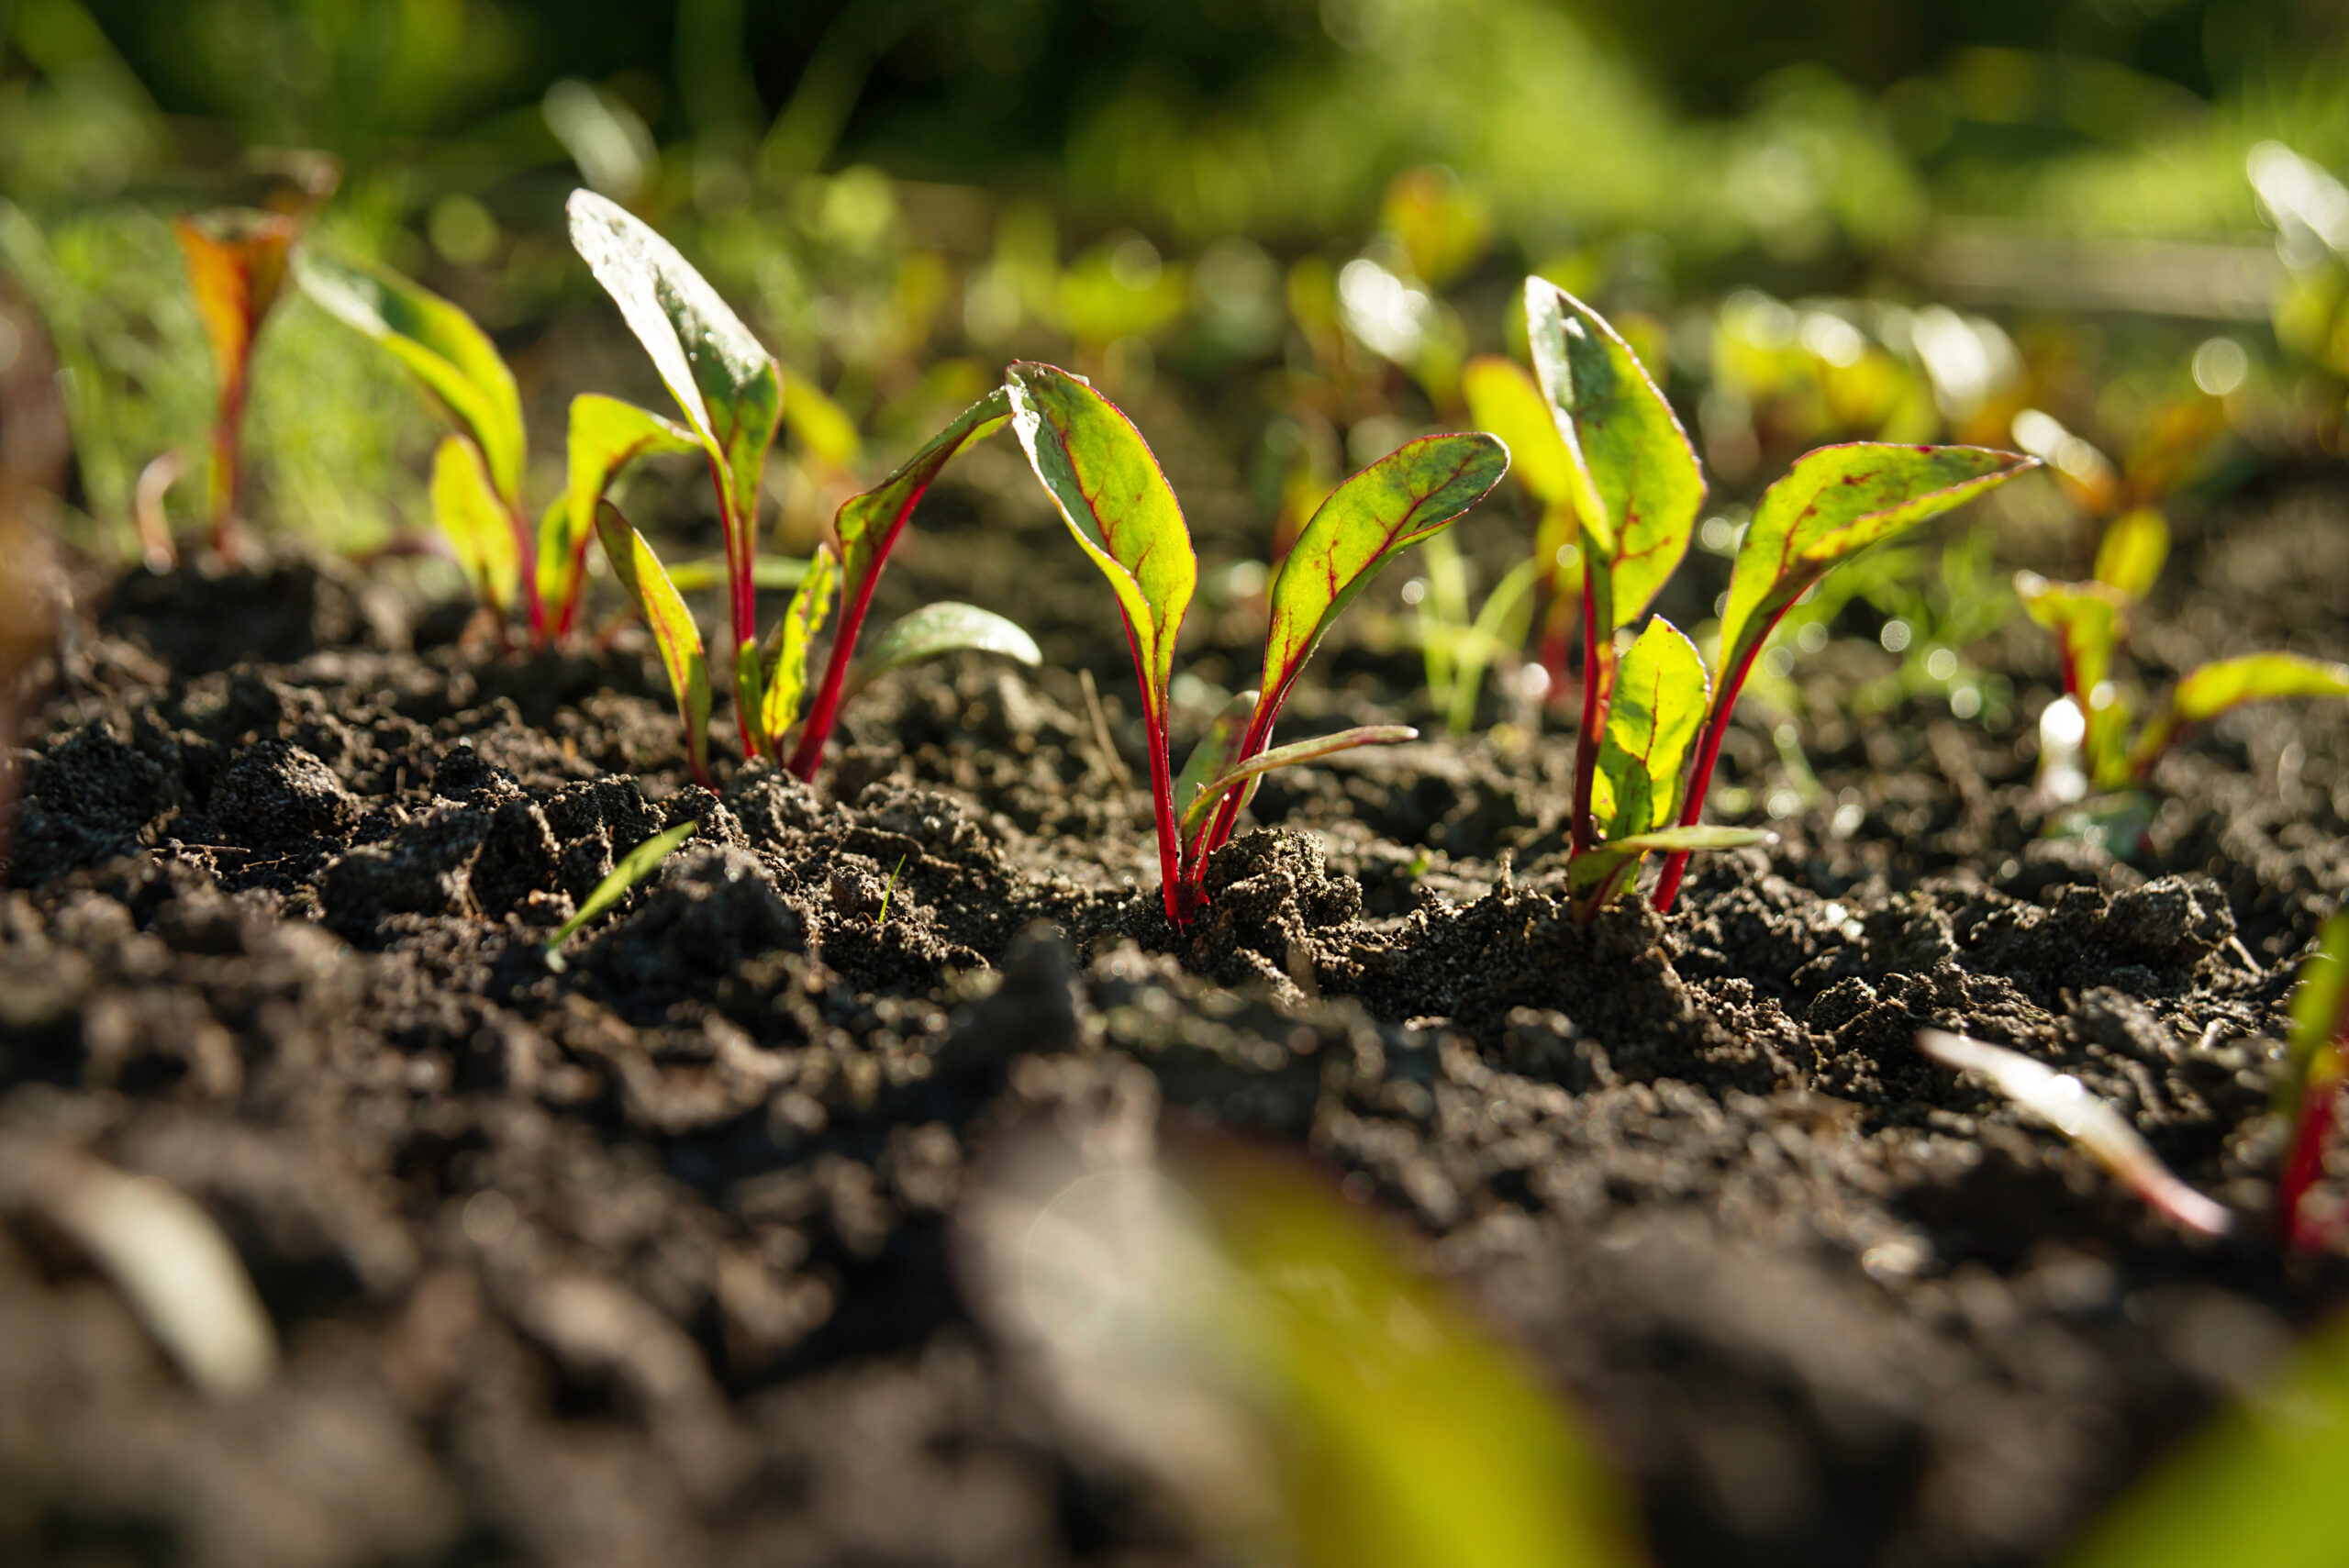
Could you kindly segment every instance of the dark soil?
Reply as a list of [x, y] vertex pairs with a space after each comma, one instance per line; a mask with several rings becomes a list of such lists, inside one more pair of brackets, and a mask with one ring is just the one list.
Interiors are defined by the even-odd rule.
[[[0, 1195], [0, 1559], [38, 1563], [1141, 1564], [1209, 1560], [1139, 1482], [1065, 1439], [957, 1295], [946, 1237], [963, 1173], [1007, 1124], [1147, 1072], [1167, 1110], [1312, 1150], [1530, 1351], [1603, 1434], [1666, 1565], [2036, 1563], [2346, 1293], [2339, 1259], [2287, 1263], [2272, 1241], [2270, 1086], [2297, 958], [2349, 884], [2349, 728], [2337, 707], [2241, 714], [2164, 763], [2161, 807], [2135, 865], [2035, 832], [2028, 699], [1997, 727], [1915, 705], [1869, 721], [1839, 711], [1876, 653], [1838, 643], [1813, 664], [1804, 741], [1823, 784], [1775, 846], [1701, 864], [1669, 920], [1633, 906], [1578, 928], [1561, 893], [1569, 734], [1514, 722], [1275, 778], [1211, 872], [1208, 916], [1180, 939], [1159, 914], [1145, 802], [1102, 755], [1075, 670], [1123, 681], [1108, 600], [1045, 533], [1026, 556], [990, 543], [988, 490], [946, 494], [887, 585], [904, 604], [947, 592], [1019, 611], [1066, 670], [969, 662], [896, 678], [866, 698], [817, 789], [750, 769], [712, 796], [685, 784], [675, 719], [642, 656], [503, 658], [451, 640], [462, 621], [320, 565], [121, 582], [75, 627], [35, 737], [0, 942], [0, 1164], [67, 1150], [184, 1190], [224, 1226], [275, 1324], [284, 1362], [257, 1394], [201, 1396], [17, 1183]], [[2256, 646], [2349, 656], [2349, 532], [2339, 491], [2266, 497], [2187, 539], [2139, 658], [2154, 669]], [[1927, 1023], [2011, 1044], [2080, 1075], [2243, 1223], [2220, 1243], [2181, 1236], [2055, 1138], [1913, 1051]], [[1326, 651], [1294, 728], [1417, 713], [1415, 654]], [[552, 974], [536, 950], [618, 856], [688, 816], [702, 830]], [[1246, 611], [1201, 610], [1205, 667], [1246, 675]], [[1782, 783], [1760, 728], [1733, 737], [1726, 783]], [[2021, 629], [1992, 650], [2032, 692], [2048, 662]]]

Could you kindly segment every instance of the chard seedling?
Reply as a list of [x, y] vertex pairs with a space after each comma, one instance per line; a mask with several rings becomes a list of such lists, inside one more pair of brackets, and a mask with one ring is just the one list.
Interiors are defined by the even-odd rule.
[[240, 433], [249, 395], [251, 360], [257, 338], [282, 291], [290, 250], [298, 235], [298, 220], [283, 213], [232, 210], [180, 217], [173, 228], [193, 289], [199, 317], [214, 354], [219, 383], [217, 411], [210, 439], [211, 461], [208, 495], [213, 549], [226, 562], [238, 555], [243, 471]]
[[2020, 1051], [1941, 1030], [1926, 1029], [1915, 1038], [1919, 1051], [1947, 1068], [1980, 1074], [1998, 1092], [2064, 1135], [2124, 1183], [2147, 1204], [2179, 1225], [2210, 1236], [2223, 1236], [2232, 1228], [2231, 1212], [2171, 1173], [2122, 1113], [2089, 1092], [2077, 1077], [2054, 1070]]
[[548, 968], [561, 973], [567, 966], [558, 951], [563, 943], [589, 922], [615, 906], [697, 829], [698, 820], [687, 820], [651, 837], [628, 852], [595, 887], [572, 917], [563, 923], [543, 947], [543, 957]]
[[2349, 666], [2278, 651], [2242, 655], [2204, 663], [2181, 678], [2131, 739], [2132, 706], [2113, 678], [2116, 656], [2127, 639], [2132, 615], [2157, 576], [2167, 554], [2168, 529], [2157, 512], [2142, 508], [2117, 520], [2107, 531], [2097, 556], [2095, 581], [2054, 584], [2029, 571], [2016, 573], [2015, 589], [2030, 615], [2058, 636], [2064, 695], [2041, 718], [2042, 788], [2052, 800], [2075, 801], [2092, 791], [2107, 794], [2142, 787], [2154, 764], [2187, 731], [2248, 703], [2293, 697], [2349, 695]]
[[2349, 914], [2337, 914], [2325, 924], [2317, 951], [2303, 969], [2292, 1009], [2293, 1020], [2287, 1069], [2277, 1086], [2275, 1111], [2290, 1134], [2277, 1194], [2278, 1220], [2285, 1238], [2292, 1244], [2310, 1251], [2321, 1245], [2329, 1229], [2305, 1212], [2305, 1197], [2324, 1172], [2325, 1153], [2336, 1121], [2343, 1082], [2349, 1078]]
[[1859, 550], [1899, 533], [2032, 465], [2032, 459], [1978, 449], [1855, 443], [1811, 451], [1764, 495], [1737, 557], [1720, 625], [1719, 683], [1713, 684], [1689, 639], [1658, 616], [1632, 645], [1639, 684], [1618, 717], [1618, 639], [1642, 619], [1688, 550], [1705, 488], [1695, 451], [1664, 396], [1623, 339], [1590, 307], [1536, 276], [1526, 283], [1529, 336], [1537, 383], [1568, 455], [1583, 568], [1583, 717], [1577, 750], [1569, 877], [1586, 917], [1622, 890], [1647, 851], [1668, 854], [1653, 897], [1658, 910], [1669, 911], [1690, 852], [1761, 841], [1762, 833], [1699, 826], [1705, 795], [1739, 692], [1776, 622], [1806, 590]]
[[1570, 645], [1583, 599], [1583, 562], [1573, 497], [1574, 464], [1538, 383], [1524, 368], [1501, 356], [1486, 355], [1471, 360], [1464, 372], [1463, 390], [1475, 427], [1501, 438], [1511, 453], [1511, 474], [1538, 510], [1530, 565], [1545, 592], [1538, 659], [1549, 678], [1548, 694], [1555, 701], [1566, 693]]
[[1274, 724], [1302, 668], [1339, 614], [1397, 553], [1444, 528], [1489, 493], [1508, 468], [1508, 449], [1487, 434], [1439, 435], [1411, 442], [1339, 485], [1308, 523], [1271, 584], [1261, 695], [1238, 698], [1184, 768], [1179, 789], [1170, 756], [1167, 715], [1174, 642], [1197, 580], [1197, 560], [1177, 499], [1145, 441], [1123, 413], [1084, 381], [1052, 366], [1021, 361], [1009, 367], [1008, 387], [1015, 428], [1041, 483], [1077, 541], [1100, 569], [1119, 600], [1141, 693], [1165, 912], [1174, 926], [1187, 925], [1203, 905], [1205, 861], [1230, 838], [1238, 814], [1265, 771], [1356, 746], [1398, 742], [1416, 733], [1401, 727], [1372, 727], [1275, 751], [1269, 744]]
[[[763, 658], [756, 626], [758, 506], [765, 459], [784, 414], [785, 373], [709, 284], [664, 239], [607, 199], [580, 189], [568, 203], [573, 241], [655, 364], [709, 464], [724, 531], [732, 636], [728, 659], [743, 755], [785, 761], [785, 734], [801, 716], [809, 645], [829, 611], [836, 578], [841, 606], [839, 627], [787, 764], [799, 777], [812, 778], [847, 691], [853, 654], [880, 572], [918, 501], [953, 454], [1003, 427], [1009, 409], [1000, 390], [973, 405], [879, 485], [843, 503], [837, 516], [838, 566], [804, 576], [771, 654]], [[918, 655], [901, 652], [896, 662], [1027, 640], [1009, 622], [967, 606], [927, 624]], [[663, 573], [640, 537], [624, 541], [638, 568], [626, 579], [641, 587]], [[663, 661], [674, 670], [702, 659], [697, 632], [690, 644], [662, 645]], [[640, 601], [658, 641], [680, 630]], [[956, 626], [970, 629], [976, 641], [957, 642], [946, 634]]]

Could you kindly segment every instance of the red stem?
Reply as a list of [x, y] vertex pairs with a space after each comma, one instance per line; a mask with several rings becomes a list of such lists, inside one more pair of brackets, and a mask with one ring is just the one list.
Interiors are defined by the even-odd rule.
[[1586, 573], [1583, 584], [1583, 705], [1577, 744], [1574, 796], [1570, 823], [1570, 840], [1572, 853], [1586, 852], [1593, 845], [1591, 809], [1598, 741], [1598, 728], [1603, 719], [1604, 686], [1611, 684], [1601, 673], [1592, 578]]
[[2323, 1173], [2324, 1149], [2342, 1081], [2336, 1078], [2321, 1084], [2306, 1087], [2299, 1123], [2278, 1188], [2278, 1216], [2287, 1238], [2293, 1245], [2312, 1250], [2321, 1245], [2325, 1232], [2301, 1215], [2302, 1199]]
[[535, 539], [518, 506], [508, 506], [509, 522], [517, 541], [520, 579], [531, 643], [534, 649], [545, 647], [548, 630], [544, 605], [538, 585]]
[[239, 433], [248, 393], [244, 369], [240, 366], [237, 373], [223, 384], [217, 419], [212, 436], [213, 460], [222, 477], [219, 507], [213, 520], [213, 548], [225, 563], [234, 564], [239, 553], [242, 472]]
[[[1757, 658], [1778, 617], [1774, 617], [1770, 625], [1729, 673], [1708, 721], [1695, 768], [1689, 781], [1678, 827], [1692, 827], [1698, 822], [1725, 734], [1738, 697]], [[1691, 851], [1683, 850], [1671, 854], [1664, 862], [1651, 899], [1658, 913], [1670, 913]]]
[[823, 677], [788, 766], [802, 780], [811, 780], [821, 762], [830, 731], [836, 723], [844, 681], [881, 573], [910, 515], [930, 486], [926, 483], [913, 489], [896, 513], [874, 552], [871, 568], [858, 585], [853, 600], [842, 602], [841, 619], [829, 651]]
[[738, 733], [746, 762], [758, 755], [751, 728], [751, 715], [740, 700], [740, 684], [735, 674], [740, 647], [755, 636], [755, 607], [750, 561], [743, 560], [733, 499], [716, 454], [704, 450], [720, 510], [721, 529], [725, 544], [734, 636], [725, 663], [729, 689], [735, 696]]

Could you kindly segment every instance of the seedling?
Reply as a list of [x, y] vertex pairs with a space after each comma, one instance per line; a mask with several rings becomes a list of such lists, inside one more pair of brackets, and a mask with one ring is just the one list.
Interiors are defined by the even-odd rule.
[[2020, 1051], [1937, 1029], [1925, 1029], [1916, 1037], [1918, 1051], [1943, 1066], [1981, 1075], [1998, 1092], [2064, 1135], [2115, 1175], [2154, 1209], [2183, 1227], [2210, 1236], [2225, 1235], [2232, 1228], [2232, 1213], [2182, 1181], [2168, 1170], [2122, 1114], [2087, 1090], [2076, 1076], [2057, 1072]]
[[2343, 1081], [2349, 1078], [2349, 914], [2339, 914], [2326, 923], [2316, 953], [2304, 968], [2293, 1006], [2293, 1024], [2287, 1071], [2277, 1087], [2276, 1111], [2291, 1134], [2277, 1192], [2278, 1219], [2286, 1239], [2295, 1246], [2312, 1250], [2321, 1245], [2331, 1227], [2320, 1225], [2304, 1211], [2307, 1194], [2323, 1173], [2325, 1151], [2337, 1118]]
[[[966, 410], [878, 486], [843, 503], [834, 521], [840, 547], [835, 564], [803, 578], [776, 643], [763, 659], [755, 628], [757, 510], [765, 460], [783, 413], [784, 373], [713, 288], [665, 239], [610, 201], [581, 189], [568, 204], [573, 242], [651, 358], [710, 466], [726, 541], [733, 692], [743, 755], [785, 761], [784, 736], [801, 715], [807, 648], [829, 608], [829, 594], [837, 576], [841, 606], [840, 625], [787, 766], [802, 778], [813, 777], [847, 690], [854, 651], [882, 568], [913, 509], [940, 471], [958, 450], [1002, 428], [1009, 406], [999, 390]], [[707, 688], [698, 632], [657, 605], [656, 577], [676, 597], [648, 546], [615, 513], [596, 524], [617, 569], [623, 556], [632, 566], [619, 574], [638, 596], [677, 689], [698, 777], [706, 777], [704, 751], [692, 691]], [[1025, 635], [985, 612], [956, 606], [957, 613], [927, 625], [918, 657], [932, 657], [958, 648], [1026, 643]], [[972, 630], [976, 641], [955, 641], [949, 633], [957, 626]]]
[[1573, 498], [1574, 463], [1538, 383], [1524, 368], [1501, 356], [1486, 355], [1471, 360], [1464, 372], [1463, 390], [1475, 426], [1500, 438], [1511, 450], [1513, 477], [1538, 511], [1529, 566], [1545, 591], [1538, 658], [1550, 681], [1546, 692], [1555, 700], [1566, 694], [1569, 651], [1583, 597], [1583, 562]]
[[1699, 826], [1704, 800], [1737, 697], [1778, 618], [1836, 565], [2031, 466], [2033, 460], [1979, 449], [1854, 443], [1813, 450], [1764, 495], [1734, 564], [1720, 626], [1718, 686], [1691, 641], [1662, 617], [1652, 617], [1619, 660], [1618, 644], [1641, 621], [1688, 550], [1705, 488], [1696, 454], [1670, 407], [1629, 346], [1597, 312], [1537, 276], [1525, 288], [1535, 379], [1567, 453], [1583, 570], [1583, 704], [1570, 830], [1569, 884], [1586, 918], [1622, 892], [1649, 851], [1668, 855], [1653, 896], [1657, 909], [1670, 909], [1689, 853], [1762, 841], [1760, 832]]
[[1041, 484], [1116, 594], [1132, 652], [1143, 706], [1165, 912], [1177, 928], [1188, 924], [1204, 903], [1205, 862], [1230, 837], [1238, 814], [1265, 772], [1359, 745], [1396, 743], [1416, 735], [1404, 727], [1371, 727], [1275, 750], [1268, 747], [1274, 724], [1301, 670], [1340, 613], [1397, 554], [1441, 530], [1486, 495], [1508, 469], [1508, 450], [1498, 439], [1483, 434], [1438, 435], [1411, 442], [1339, 485], [1309, 520], [1272, 582], [1261, 695], [1239, 698], [1196, 750], [1177, 782], [1170, 757], [1167, 717], [1174, 641], [1197, 584], [1197, 563], [1178, 501], [1142, 437], [1121, 412], [1081, 379], [1049, 365], [1019, 361], [1009, 367], [1008, 387], [1015, 428]]
[[543, 947], [543, 959], [550, 969], [560, 973], [567, 967], [558, 951], [566, 940], [591, 921], [615, 906], [697, 829], [698, 820], [686, 820], [644, 840], [620, 859], [613, 870], [597, 884], [572, 917], [563, 923]]
[[1503, 576], [1471, 617], [1467, 602], [1467, 563], [1447, 534], [1431, 538], [1421, 549], [1428, 566], [1424, 579], [1406, 587], [1405, 597], [1415, 606], [1430, 696], [1444, 716], [1447, 729], [1458, 736], [1470, 731], [1485, 672], [1497, 659], [1513, 657], [1523, 641], [1531, 612], [1529, 596], [1540, 572], [1536, 558], [1520, 562]]
[[234, 561], [239, 547], [242, 480], [241, 430], [249, 392], [251, 360], [258, 335], [282, 291], [289, 251], [300, 229], [296, 218], [283, 213], [226, 210], [179, 217], [173, 227], [195, 295], [198, 315], [213, 350], [219, 381], [217, 411], [210, 439], [209, 510], [214, 550], [225, 561]]
[[2109, 793], [2141, 787], [2162, 755], [2189, 729], [2249, 703], [2290, 697], [2349, 695], [2349, 666], [2283, 652], [2256, 653], [2213, 661], [2184, 675], [2131, 739], [2132, 704], [2112, 678], [2116, 655], [2127, 639], [2131, 620], [2166, 558], [2169, 532], [2158, 513], [2142, 508], [2117, 520], [2103, 538], [2091, 583], [2052, 583], [2030, 572], [2017, 573], [2014, 588], [2031, 616], [2058, 635], [2065, 695], [2041, 718], [2042, 789], [2051, 801], [2075, 801], [2092, 791]]
[[875, 929], [885, 929], [890, 904], [907, 857], [902, 853], [886, 885], [875, 917]]

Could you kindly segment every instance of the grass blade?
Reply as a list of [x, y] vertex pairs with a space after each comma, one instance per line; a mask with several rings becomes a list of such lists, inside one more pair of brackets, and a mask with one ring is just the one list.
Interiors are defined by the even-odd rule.
[[560, 973], [565, 966], [558, 951], [562, 943], [595, 918], [608, 910], [656, 868], [698, 828], [698, 820], [687, 820], [648, 839], [623, 856], [611, 873], [602, 879], [575, 912], [546, 943], [543, 951], [548, 967]]

